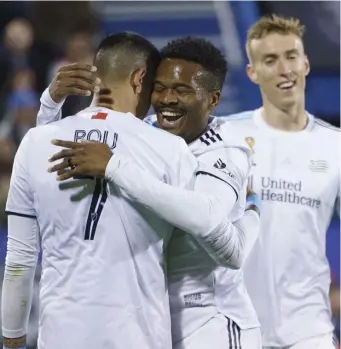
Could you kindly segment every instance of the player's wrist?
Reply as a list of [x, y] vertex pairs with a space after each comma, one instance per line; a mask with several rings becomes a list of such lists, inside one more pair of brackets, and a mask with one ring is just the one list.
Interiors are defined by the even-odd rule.
[[52, 83], [43, 93], [41, 100], [42, 103], [47, 106], [52, 108], [56, 108], [62, 105], [64, 102], [66, 98], [66, 96], [61, 96], [55, 91], [54, 90]]
[[260, 215], [261, 209], [261, 201], [260, 197], [257, 194], [253, 193], [249, 193], [251, 194], [247, 195], [246, 204], [246, 209], [244, 210], [251, 210], [255, 211], [258, 215]]
[[10, 338], [4, 337], [3, 340], [3, 349], [26, 349], [26, 335], [16, 338]]

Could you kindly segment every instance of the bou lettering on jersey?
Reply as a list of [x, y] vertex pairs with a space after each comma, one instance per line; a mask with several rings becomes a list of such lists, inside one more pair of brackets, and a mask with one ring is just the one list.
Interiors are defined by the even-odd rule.
[[[74, 134], [74, 142], [78, 142], [82, 140], [94, 141], [103, 143], [108, 145], [111, 150], [115, 149], [117, 144], [118, 138], [118, 134], [114, 132], [115, 133], [110, 133], [108, 130], [92, 129], [91, 130], [77, 129]], [[92, 116], [91, 119], [100, 120], [106, 120], [107, 116], [107, 113], [99, 112], [98, 113]]]
[[118, 134], [116, 133], [111, 133], [107, 130], [103, 131], [104, 130], [95, 129], [87, 130], [81, 129], [77, 129], [74, 133], [74, 140], [75, 142], [79, 142], [82, 140], [94, 141], [103, 143], [108, 145], [111, 150], [115, 149], [117, 144], [118, 138]]

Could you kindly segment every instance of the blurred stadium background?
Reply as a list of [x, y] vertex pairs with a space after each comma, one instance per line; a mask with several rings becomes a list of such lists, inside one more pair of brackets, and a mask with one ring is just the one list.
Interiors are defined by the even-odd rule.
[[[243, 2], [235, 1], [186, 1], [162, 2], [126, 1], [104, 2], [99, 1], [57, 2], [32, 1], [10, 2], [1, 1], [0, 6], [0, 224], [0, 281], [2, 285], [3, 268], [6, 249], [6, 220], [3, 210], [6, 199], [14, 154], [23, 136], [29, 128], [34, 126], [40, 95], [50, 82], [57, 69], [64, 64], [79, 61], [91, 63], [97, 43], [106, 34], [124, 30], [136, 31], [154, 42], [159, 48], [172, 38], [190, 35], [205, 37], [225, 52], [230, 68], [224, 89], [222, 102], [216, 111], [216, 115], [225, 115], [244, 110], [257, 108], [260, 104], [260, 96], [256, 86], [251, 84], [245, 74], [246, 59], [244, 45], [247, 30], [261, 15], [272, 13], [298, 17], [306, 26], [305, 46], [310, 59], [312, 71], [307, 82], [307, 109], [317, 116], [339, 127], [340, 123], [340, 3], [327, 1], [316, 2], [254, 1]], [[339, 219], [334, 218], [328, 232], [327, 251], [335, 283], [339, 285], [340, 243], [340, 226]], [[85, 98], [69, 97], [63, 111], [63, 115], [69, 115], [89, 105], [90, 99]], [[29, 347], [34, 347], [37, 333], [37, 298], [35, 300], [31, 315], [29, 334]], [[37, 275], [36, 292], [38, 289], [39, 269]]]

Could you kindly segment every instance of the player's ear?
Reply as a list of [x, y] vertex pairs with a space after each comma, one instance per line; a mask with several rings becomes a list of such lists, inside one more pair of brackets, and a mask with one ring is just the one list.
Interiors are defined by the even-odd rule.
[[146, 73], [146, 68], [142, 68], [138, 69], [132, 74], [131, 81], [132, 86], [135, 93], [136, 94], [140, 94], [142, 90], [143, 84], [143, 78], [145, 77]]
[[307, 76], [310, 72], [310, 63], [308, 58], [306, 54], [304, 58], [305, 70], [305, 76]]
[[252, 65], [253, 64], [248, 63], [246, 68], [246, 72], [249, 78], [253, 83], [258, 84], [258, 75], [256, 71], [254, 69]]
[[210, 93], [209, 105], [209, 109], [212, 110], [216, 108], [220, 101], [220, 98], [221, 94], [220, 90], [217, 90]]

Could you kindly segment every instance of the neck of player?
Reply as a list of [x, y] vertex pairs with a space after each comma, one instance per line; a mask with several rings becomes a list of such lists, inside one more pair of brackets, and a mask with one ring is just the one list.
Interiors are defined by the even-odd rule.
[[[125, 87], [119, 86], [120, 87], [111, 86], [110, 89], [106, 88], [100, 91], [100, 92], [94, 95], [93, 104], [97, 107], [104, 107], [110, 109], [114, 111], [125, 113], [132, 113], [134, 116], [136, 113], [136, 100], [131, 95], [130, 91], [126, 91]], [[103, 90], [106, 93], [101, 93]]]
[[264, 102], [263, 105], [262, 117], [268, 125], [276, 129], [289, 132], [297, 132], [302, 130], [306, 127], [308, 120], [305, 110], [305, 105], [303, 100], [301, 103], [296, 103], [289, 107], [284, 109], [279, 108], [269, 102]]

